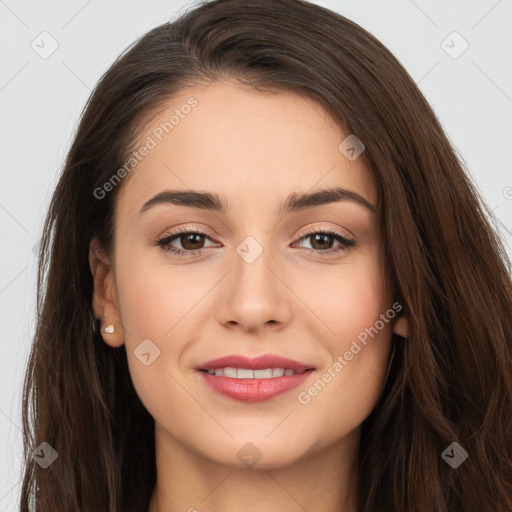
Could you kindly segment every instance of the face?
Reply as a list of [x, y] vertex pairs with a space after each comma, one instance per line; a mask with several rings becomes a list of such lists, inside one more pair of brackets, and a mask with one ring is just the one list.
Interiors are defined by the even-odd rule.
[[[389, 359], [391, 333], [398, 314], [385, 283], [382, 237], [378, 227], [378, 194], [375, 180], [360, 158], [350, 160], [337, 147], [348, 136], [318, 104], [291, 93], [260, 93], [230, 81], [181, 90], [149, 124], [139, 143], [140, 162], [121, 183], [115, 211], [115, 248], [111, 260], [91, 247], [91, 265], [95, 279], [94, 308], [104, 327], [114, 322], [117, 331], [102, 336], [111, 347], [125, 344], [131, 376], [138, 395], [155, 420], [159, 435], [201, 456], [225, 465], [241, 466], [243, 450], [257, 450], [260, 467], [280, 467], [340, 442], [354, 434], [375, 405], [381, 391]], [[293, 362], [268, 359], [252, 366], [243, 360], [207, 363], [231, 355], [252, 359], [264, 355], [286, 358]], [[317, 196], [317, 201], [289, 201], [335, 188], [351, 192]], [[223, 369], [222, 376], [203, 371], [210, 366]], [[278, 368], [294, 370], [281, 377]]]

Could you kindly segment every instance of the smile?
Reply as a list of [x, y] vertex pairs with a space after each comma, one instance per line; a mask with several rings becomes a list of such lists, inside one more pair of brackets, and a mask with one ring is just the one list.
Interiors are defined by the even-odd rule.
[[278, 368], [270, 368], [254, 370], [250, 369], [242, 368], [225, 367], [225, 368], [206, 370], [209, 375], [229, 377], [239, 379], [260, 379], [281, 377], [299, 374], [299, 373], [292, 369]]
[[271, 399], [290, 391], [300, 385], [314, 373], [315, 369], [312, 365], [274, 354], [265, 354], [252, 358], [239, 354], [234, 354], [204, 362], [195, 368], [208, 389], [219, 395], [232, 399], [245, 402], [260, 402]]

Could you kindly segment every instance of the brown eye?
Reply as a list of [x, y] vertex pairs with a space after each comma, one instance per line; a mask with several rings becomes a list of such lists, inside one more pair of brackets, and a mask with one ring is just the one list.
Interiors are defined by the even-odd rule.
[[202, 249], [201, 245], [204, 244], [204, 235], [197, 233], [188, 233], [179, 236], [178, 239], [182, 245], [183, 248], [187, 250], [191, 250]]
[[[329, 228], [322, 229], [317, 227], [313, 232], [303, 235], [300, 239], [300, 241], [310, 241], [310, 250], [322, 256], [325, 256], [347, 250], [356, 245], [355, 241], [347, 238], [340, 233]], [[338, 242], [338, 246], [332, 246], [336, 241]]]
[[200, 253], [206, 247], [204, 244], [207, 239], [212, 240], [209, 236], [204, 233], [189, 228], [187, 229], [183, 229], [167, 235], [155, 243], [165, 251], [178, 256], [193, 256]]
[[334, 241], [334, 236], [327, 234], [319, 234], [317, 233], [313, 235], [308, 235], [312, 240], [311, 244], [314, 249], [323, 250], [330, 249]]

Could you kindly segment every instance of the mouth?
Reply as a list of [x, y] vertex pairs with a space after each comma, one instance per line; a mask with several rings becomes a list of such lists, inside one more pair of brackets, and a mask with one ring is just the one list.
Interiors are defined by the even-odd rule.
[[226, 368], [208, 369], [200, 369], [199, 371], [218, 377], [227, 377], [237, 379], [268, 379], [277, 378], [285, 376], [300, 375], [306, 372], [315, 370], [312, 368], [308, 368], [299, 372], [289, 368], [270, 368], [253, 370], [246, 368], [224, 367]]
[[235, 378], [266, 378], [281, 377], [284, 375], [289, 375], [300, 374], [309, 369], [316, 369], [311, 365], [299, 362], [295, 360], [272, 354], [265, 354], [252, 358], [242, 355], [233, 354], [208, 361], [197, 367], [196, 370], [202, 371], [206, 371], [213, 375]]
[[228, 356], [210, 361], [196, 368], [204, 383], [215, 392], [229, 398], [246, 402], [260, 402], [276, 397], [292, 390], [309, 378], [316, 371], [313, 366], [275, 355], [268, 354], [252, 359], [239, 355]]

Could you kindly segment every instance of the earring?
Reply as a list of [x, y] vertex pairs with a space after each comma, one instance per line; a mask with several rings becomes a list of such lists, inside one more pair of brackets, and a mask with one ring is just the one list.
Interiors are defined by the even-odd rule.
[[115, 329], [114, 324], [111, 324], [103, 329], [103, 332], [107, 334], [111, 334], [114, 333]]

